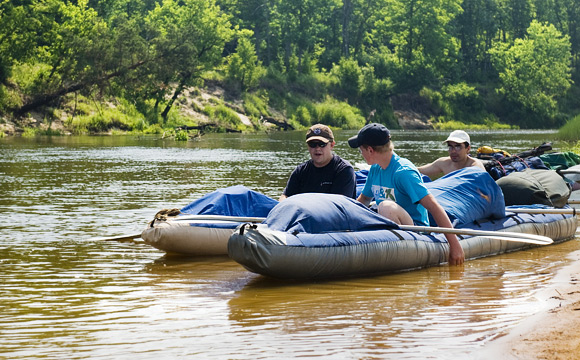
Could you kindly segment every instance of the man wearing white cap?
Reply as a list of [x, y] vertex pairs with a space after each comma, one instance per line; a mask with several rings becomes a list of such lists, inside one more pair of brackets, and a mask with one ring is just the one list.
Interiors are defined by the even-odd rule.
[[441, 175], [445, 175], [459, 169], [474, 166], [480, 168], [485, 172], [485, 168], [482, 162], [478, 159], [470, 157], [469, 155], [471, 148], [469, 135], [464, 131], [455, 129], [443, 143], [448, 145], [449, 156], [440, 158], [429, 164], [424, 165], [417, 168], [421, 173], [428, 176], [433, 179]]

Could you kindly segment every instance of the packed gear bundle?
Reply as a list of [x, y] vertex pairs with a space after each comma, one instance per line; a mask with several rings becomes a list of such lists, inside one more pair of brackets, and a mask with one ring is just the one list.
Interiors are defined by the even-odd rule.
[[548, 171], [549, 167], [545, 165], [540, 156], [547, 151], [552, 150], [552, 145], [548, 142], [537, 147], [514, 155], [512, 155], [500, 149], [495, 149], [488, 146], [483, 146], [477, 149], [477, 158], [483, 160], [485, 168], [495, 181], [513, 172], [518, 172], [529, 168], [534, 169], [543, 169]]

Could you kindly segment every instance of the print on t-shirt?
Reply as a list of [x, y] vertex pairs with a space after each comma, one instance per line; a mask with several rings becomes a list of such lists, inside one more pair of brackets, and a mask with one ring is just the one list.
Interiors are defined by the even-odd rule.
[[375, 201], [379, 202], [385, 200], [390, 200], [396, 202], [396, 196], [395, 198], [394, 188], [385, 187], [378, 185], [373, 185], [372, 184], [371, 189], [373, 193]]

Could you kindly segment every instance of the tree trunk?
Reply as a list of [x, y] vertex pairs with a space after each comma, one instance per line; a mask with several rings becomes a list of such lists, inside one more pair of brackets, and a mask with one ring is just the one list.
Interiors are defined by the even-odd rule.
[[183, 76], [181, 81], [175, 90], [173, 95], [170, 100], [161, 114], [164, 123], [166, 123], [168, 114], [176, 100], [181, 94], [185, 86], [185, 84], [187, 84], [190, 79], [192, 75], [191, 73], [188, 73]]

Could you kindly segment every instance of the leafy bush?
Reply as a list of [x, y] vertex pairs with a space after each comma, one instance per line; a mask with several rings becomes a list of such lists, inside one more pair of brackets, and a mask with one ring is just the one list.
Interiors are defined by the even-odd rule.
[[226, 78], [232, 88], [238, 88], [243, 91], [256, 87], [259, 83], [261, 78], [266, 74], [266, 70], [261, 66], [261, 62], [258, 59], [253, 45], [249, 39], [243, 36], [239, 41], [235, 54], [230, 55], [226, 69]]
[[244, 102], [244, 108], [247, 116], [253, 117], [254, 119], [258, 120], [261, 115], [269, 115], [268, 106], [268, 100], [269, 102], [268, 93], [264, 90], [254, 93], [244, 93], [242, 97]]
[[483, 104], [479, 95], [479, 92], [473, 87], [464, 82], [460, 82], [460, 83], [443, 86], [442, 91], [444, 98], [451, 103], [455, 111], [461, 113], [462, 115], [471, 112], [480, 112], [483, 108]]
[[70, 116], [64, 123], [70, 128], [72, 132], [77, 134], [96, 133], [103, 133], [115, 129], [120, 130], [124, 132], [136, 130], [142, 130], [146, 127], [146, 123], [143, 117], [130, 103], [123, 101], [116, 107], [104, 107], [102, 108], [92, 107], [87, 102], [79, 101], [76, 105], [75, 112], [75, 116]]
[[348, 99], [351, 104], [353, 104], [357, 102], [362, 86], [361, 87], [362, 79], [362, 71], [356, 60], [347, 58], [341, 58], [339, 64], [334, 66], [332, 70], [332, 74], [337, 77], [338, 97]]
[[364, 126], [365, 120], [360, 111], [360, 110], [344, 102], [341, 102], [331, 98], [328, 98], [322, 103], [315, 104], [315, 120], [312, 122], [327, 124], [325, 125], [346, 129], [358, 129]]
[[32, 95], [45, 92], [45, 90], [59, 83], [60, 80], [57, 74], [51, 74], [52, 67], [48, 64], [42, 63], [23, 63], [12, 67], [12, 79], [19, 87], [23, 94]]
[[187, 141], [188, 139], [188, 132], [184, 130], [179, 130], [181, 131], [177, 131], [175, 135], [175, 140], [178, 141]]
[[294, 122], [292, 123], [297, 123], [301, 125], [301, 126], [308, 127], [312, 125], [312, 117], [310, 112], [306, 106], [304, 106], [300, 105], [292, 115], [290, 120]]
[[[208, 106], [203, 110], [208, 116], [208, 117], [224, 125], [229, 125], [227, 127], [236, 129], [242, 131], [246, 129], [246, 126], [242, 123], [240, 118], [236, 112], [223, 104], [220, 104], [214, 107]], [[220, 131], [218, 128], [216, 131]]]
[[33, 128], [25, 127], [23, 130], [22, 137], [35, 137], [37, 134], [38, 130], [37, 128]]
[[162, 134], [164, 131], [160, 124], [153, 124], [151, 125], [150, 125], [144, 129], [143, 128], [143, 133], [146, 134]]

